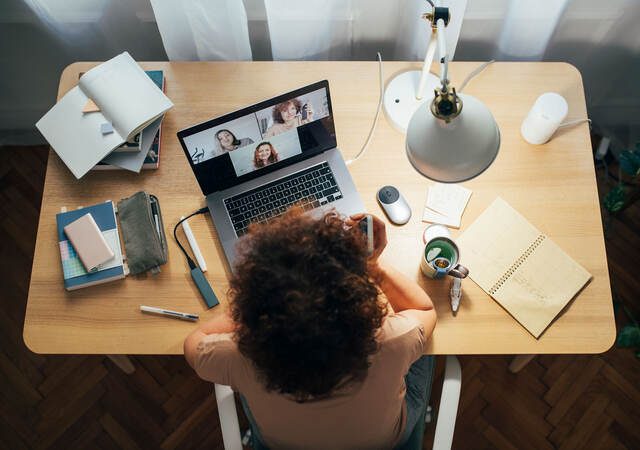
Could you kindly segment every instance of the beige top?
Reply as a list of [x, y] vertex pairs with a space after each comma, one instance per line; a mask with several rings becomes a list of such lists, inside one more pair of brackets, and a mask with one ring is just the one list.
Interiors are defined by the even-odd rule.
[[207, 336], [199, 343], [195, 360], [195, 369], [199, 376], [206, 380], [230, 386], [244, 395], [266, 444], [272, 448], [300, 448], [302, 442], [305, 449], [350, 448], [391, 448], [398, 442], [405, 428], [406, 416], [406, 405], [404, 401], [406, 389], [404, 378], [413, 362], [422, 355], [426, 341], [423, 326], [419, 321], [400, 312], [387, 317], [379, 332], [380, 349], [373, 357], [365, 380], [341, 390], [328, 399], [298, 403], [287, 396], [265, 390], [250, 361], [241, 355], [231, 338], [232, 334], [216, 334]]

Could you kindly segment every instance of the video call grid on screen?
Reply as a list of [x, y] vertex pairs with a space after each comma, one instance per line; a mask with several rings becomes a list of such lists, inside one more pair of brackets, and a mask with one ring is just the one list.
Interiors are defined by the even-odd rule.
[[328, 82], [324, 80], [237, 111], [178, 132], [178, 137], [202, 190], [205, 195], [230, 187], [336, 146]]

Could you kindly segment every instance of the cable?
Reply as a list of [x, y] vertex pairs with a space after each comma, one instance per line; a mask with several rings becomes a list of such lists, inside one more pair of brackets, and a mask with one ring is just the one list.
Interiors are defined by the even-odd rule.
[[363, 156], [375, 132], [376, 127], [379, 119], [380, 112], [382, 108], [384, 93], [384, 82], [382, 61], [380, 52], [377, 52], [377, 57], [379, 64], [380, 90], [380, 96], [378, 105], [376, 113], [373, 124], [366, 141], [356, 157], [345, 162], [346, 166], [356, 161]]
[[435, 6], [433, 2], [431, 1], [433, 0], [425, 0], [432, 6], [430, 7], [435, 8]]
[[583, 122], [588, 121], [591, 128], [592, 120], [588, 118], [582, 118], [584, 119], [580, 119], [565, 123], [559, 125], [558, 128], [567, 126]]
[[481, 72], [489, 65], [494, 62], [496, 61], [492, 59], [492, 60], [489, 61], [484, 63], [475, 70], [470, 74], [467, 77], [463, 82], [458, 90], [459, 93], [461, 93], [471, 79], [477, 75]]
[[178, 222], [175, 226], [173, 231], [174, 237], [179, 247], [182, 251], [187, 259], [190, 269], [194, 269], [197, 267], [196, 263], [192, 260], [184, 248], [181, 244], [177, 237], [177, 227], [183, 222], [193, 216], [199, 214], [205, 213], [209, 211], [209, 207], [203, 207], [197, 211], [185, 217]]

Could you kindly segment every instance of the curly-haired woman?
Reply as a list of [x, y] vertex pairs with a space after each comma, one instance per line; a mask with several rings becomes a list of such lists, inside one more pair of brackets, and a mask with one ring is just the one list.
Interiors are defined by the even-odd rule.
[[[266, 225], [251, 225], [249, 236], [239, 243], [241, 257], [231, 281], [230, 315], [220, 315], [201, 326], [186, 339], [184, 348], [187, 361], [203, 379], [231, 386], [240, 393], [256, 439], [272, 448], [391, 448], [405, 443], [426, 407], [432, 359], [421, 356], [436, 324], [436, 314], [429, 296], [416, 283], [377, 258], [387, 244], [384, 223], [374, 217], [375, 252], [367, 258], [367, 247], [361, 231], [353, 225], [364, 215], [353, 216], [346, 221], [333, 211], [318, 220], [291, 209], [281, 217]], [[386, 301], [381, 298], [382, 292], [395, 312], [389, 313]]]
[[[297, 97], [278, 104], [274, 106], [272, 112], [273, 124], [266, 132], [264, 137], [271, 137], [285, 132], [312, 121], [313, 110], [310, 104], [303, 105]], [[307, 117], [303, 119], [303, 115]]]
[[261, 168], [278, 161], [278, 155], [273, 146], [270, 142], [260, 142], [256, 148], [254, 154], [254, 166], [256, 169]]

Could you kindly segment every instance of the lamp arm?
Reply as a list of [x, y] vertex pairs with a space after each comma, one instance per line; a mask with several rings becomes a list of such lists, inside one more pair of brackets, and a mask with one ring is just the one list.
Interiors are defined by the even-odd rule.
[[417, 91], [416, 92], [416, 100], [422, 100], [424, 92], [424, 88], [426, 83], [435, 54], [436, 47], [437, 43], [437, 30], [432, 27], [432, 31], [428, 45], [427, 50]]
[[449, 84], [448, 57], [446, 45], [445, 24], [443, 19], [438, 19], [436, 24], [438, 48], [440, 57], [440, 77], [441, 83], [445, 86]]

